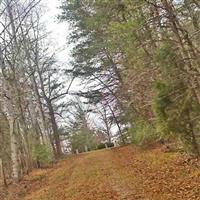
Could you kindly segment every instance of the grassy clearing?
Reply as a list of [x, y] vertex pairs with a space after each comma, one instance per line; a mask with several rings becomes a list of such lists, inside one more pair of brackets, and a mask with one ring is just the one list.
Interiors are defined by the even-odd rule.
[[124, 199], [131, 200], [139, 199], [144, 200], [170, 200], [174, 199], [187, 200], [196, 200], [200, 199], [200, 171], [197, 161], [185, 162], [184, 158], [178, 154], [174, 153], [162, 153], [159, 149], [155, 150], [142, 151], [128, 145], [127, 147], [117, 148], [110, 150], [102, 150], [76, 156], [72, 156], [65, 160], [59, 162], [54, 168], [50, 169], [36, 170], [29, 176], [27, 176], [17, 189], [12, 187], [10, 192], [15, 193], [15, 198], [11, 196], [5, 200], [81, 200], [110, 200], [120, 200]]

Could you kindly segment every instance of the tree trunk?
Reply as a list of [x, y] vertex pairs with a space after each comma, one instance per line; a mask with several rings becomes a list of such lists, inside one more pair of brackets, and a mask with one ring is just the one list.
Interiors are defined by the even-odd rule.
[[2, 180], [2, 184], [0, 181], [0, 186], [3, 185], [3, 186], [7, 186], [6, 178], [5, 175], [3, 163], [3, 159], [0, 158], [0, 180]]
[[12, 170], [12, 179], [14, 183], [17, 183], [19, 180], [18, 163], [17, 146], [17, 142], [15, 133], [14, 128], [15, 130], [15, 121], [13, 117], [8, 117], [10, 133], [10, 142], [11, 154]]
[[121, 128], [116, 116], [115, 115], [114, 111], [113, 110], [109, 104], [110, 103], [107, 103], [110, 110], [114, 119], [119, 131], [119, 133], [121, 137], [122, 141], [125, 146], [126, 142], [124, 138], [124, 136], [122, 132]]
[[47, 99], [48, 110], [49, 108], [49, 113], [51, 121], [53, 133], [56, 147], [56, 153], [57, 155], [55, 156], [60, 157], [62, 155], [62, 151], [60, 142], [60, 138], [59, 136], [57, 124], [55, 118], [53, 107], [50, 101], [48, 100]]

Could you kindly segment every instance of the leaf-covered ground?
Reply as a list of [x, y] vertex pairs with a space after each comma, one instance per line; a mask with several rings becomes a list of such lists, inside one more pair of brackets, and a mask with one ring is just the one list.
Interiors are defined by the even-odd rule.
[[[36, 170], [29, 176], [25, 177], [24, 181], [17, 187], [12, 186], [10, 189], [11, 193], [7, 196], [6, 200], [92, 200], [171, 200], [175, 199], [184, 200], [196, 200], [200, 199], [200, 169], [197, 162], [193, 160], [188, 163], [180, 154], [170, 153], [162, 153], [159, 149], [155, 150], [142, 151], [128, 145], [127, 147], [117, 148], [110, 150], [102, 150], [70, 157], [65, 160], [59, 162], [54, 168], [50, 169]], [[16, 196], [12, 196], [14, 192]]]

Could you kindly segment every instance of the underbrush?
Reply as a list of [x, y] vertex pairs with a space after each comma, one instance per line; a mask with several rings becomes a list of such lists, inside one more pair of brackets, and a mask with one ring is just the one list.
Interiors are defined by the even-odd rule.
[[150, 146], [160, 139], [160, 135], [156, 132], [156, 128], [152, 125], [144, 121], [139, 121], [135, 123], [133, 127], [129, 131], [130, 136], [131, 134], [132, 142], [135, 144], [143, 147], [147, 147]]
[[48, 146], [39, 144], [37, 145], [35, 145], [32, 152], [33, 159], [35, 167], [39, 168], [44, 167], [50, 167], [48, 166], [52, 165], [53, 161], [53, 153], [50, 151]]
[[97, 147], [97, 149], [103, 149], [107, 147], [110, 148], [110, 147], [114, 147], [114, 143], [108, 142], [106, 143], [100, 143]]

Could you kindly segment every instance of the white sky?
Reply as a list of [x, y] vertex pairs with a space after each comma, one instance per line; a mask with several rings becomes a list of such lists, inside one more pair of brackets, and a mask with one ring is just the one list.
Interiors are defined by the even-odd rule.
[[70, 48], [68, 44], [67, 46], [67, 39], [66, 39], [69, 33], [69, 26], [67, 22], [65, 22], [59, 23], [59, 19], [58, 21], [57, 16], [61, 13], [61, 9], [60, 11], [59, 7], [61, 5], [61, 1], [59, 0], [42, 0], [42, 3], [46, 8], [47, 9], [43, 17], [42, 16], [42, 20], [45, 23], [47, 31], [49, 31], [50, 32], [49, 37], [51, 39], [55, 49], [57, 49], [61, 51], [57, 54], [58, 56], [59, 61], [64, 62], [68, 62], [70, 58]]
[[[61, 6], [61, 0], [42, 0], [42, 5], [44, 6], [44, 10], [47, 10], [42, 18], [42, 22], [44, 23], [46, 27], [45, 27], [49, 33], [48, 37], [51, 41], [52, 50], [54, 53], [56, 49], [58, 52], [56, 50], [56, 56], [61, 69], [68, 69], [72, 67], [69, 62], [71, 61], [70, 51], [72, 48], [73, 44], [69, 45], [68, 43], [67, 45], [67, 37], [69, 36], [70, 28], [69, 24], [66, 22], [59, 22], [58, 15], [60, 15], [62, 11], [58, 8]], [[70, 89], [75, 90], [79, 89], [80, 85], [79, 86], [80, 82], [76, 79], [73, 83], [72, 87]], [[66, 83], [66, 87], [68, 87], [68, 83], [71, 79], [70, 77], [69, 80], [66, 80], [66, 76], [64, 76], [65, 81]]]

